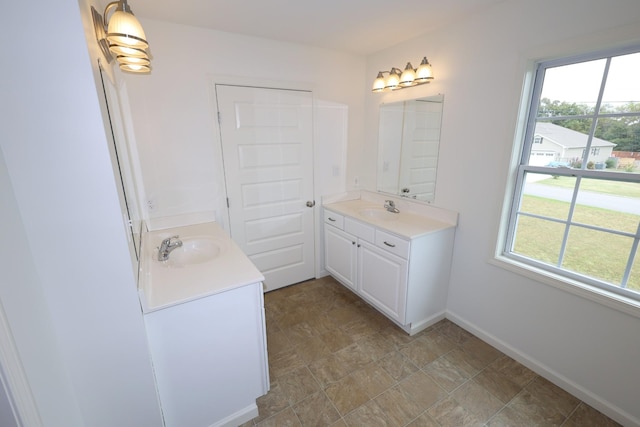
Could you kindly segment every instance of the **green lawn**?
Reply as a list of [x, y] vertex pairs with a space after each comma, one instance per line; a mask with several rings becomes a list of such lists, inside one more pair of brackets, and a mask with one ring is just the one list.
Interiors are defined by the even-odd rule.
[[[569, 233], [565, 255], [562, 267], [569, 270], [597, 278], [616, 285], [620, 285], [633, 240], [633, 238], [572, 226]], [[514, 247], [514, 252], [555, 265], [557, 264], [563, 235], [565, 228], [564, 224], [535, 218], [520, 216]], [[640, 221], [640, 216], [598, 208], [585, 206], [577, 206], [574, 221], [616, 230], [635, 232]], [[567, 219], [567, 203], [539, 197], [524, 195], [521, 210], [560, 219]], [[640, 292], [640, 257], [636, 257], [627, 287]], [[542, 182], [553, 181], [563, 181], [550, 179]]]

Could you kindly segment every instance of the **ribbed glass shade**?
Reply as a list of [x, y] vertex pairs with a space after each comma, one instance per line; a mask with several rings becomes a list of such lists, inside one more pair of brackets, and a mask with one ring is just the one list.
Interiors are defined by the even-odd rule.
[[376, 79], [374, 81], [372, 89], [373, 92], [380, 92], [384, 90], [385, 89], [385, 85], [386, 83], [382, 72], [379, 72]]
[[138, 65], [142, 65], [146, 66], [150, 65], [150, 63], [149, 59], [145, 58], [128, 57], [124, 56], [119, 56], [116, 58], [119, 63], [119, 64]]
[[426, 57], [424, 57], [420, 65], [416, 71], [416, 81], [422, 83], [430, 81], [434, 78], [432, 72], [431, 65], [428, 61]]
[[109, 20], [107, 35], [107, 39], [111, 44], [115, 44], [125, 46], [141, 49], [146, 49], [148, 45], [144, 31], [140, 23], [134, 15], [120, 10], [116, 10]]
[[109, 50], [116, 56], [122, 56], [144, 58], [148, 58], [148, 54], [147, 54], [146, 50], [133, 48], [132, 47], [117, 45], [109, 45]]
[[406, 67], [402, 74], [400, 78], [400, 85], [404, 87], [412, 86], [416, 84], [415, 80], [416, 78], [416, 73], [411, 64], [407, 63]]
[[398, 69], [394, 68], [393, 68], [390, 73], [386, 80], [385, 89], [392, 90], [394, 90], [398, 88], [400, 83], [400, 74]]
[[151, 69], [148, 65], [136, 65], [119, 63], [121, 64], [119, 66], [121, 70], [129, 72], [138, 73], [149, 73]]

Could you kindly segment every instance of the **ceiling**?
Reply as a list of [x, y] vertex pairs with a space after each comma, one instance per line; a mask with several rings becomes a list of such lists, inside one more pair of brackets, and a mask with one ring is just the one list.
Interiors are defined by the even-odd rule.
[[363, 55], [367, 55], [436, 29], [504, 0], [305, 0], [182, 0], [178, 1], [160, 0], [130, 0], [129, 4], [136, 16], [143, 19], [147, 18], [288, 42], [300, 43]]

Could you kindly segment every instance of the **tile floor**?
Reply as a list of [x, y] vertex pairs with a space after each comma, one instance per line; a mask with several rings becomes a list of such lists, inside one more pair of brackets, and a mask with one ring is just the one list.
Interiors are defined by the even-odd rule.
[[258, 400], [259, 416], [243, 426], [412, 426], [557, 426], [578, 427], [619, 425], [605, 416], [448, 320], [443, 320], [430, 328], [411, 337], [329, 276], [266, 293], [265, 300], [271, 391]]

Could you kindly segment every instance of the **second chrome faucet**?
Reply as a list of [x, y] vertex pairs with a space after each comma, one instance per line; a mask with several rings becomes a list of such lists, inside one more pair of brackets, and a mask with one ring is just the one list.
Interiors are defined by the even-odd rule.
[[384, 208], [388, 211], [393, 213], [397, 213], [401, 212], [396, 208], [395, 203], [393, 200], [385, 200]]
[[175, 249], [182, 246], [182, 241], [180, 240], [178, 234], [176, 236], [165, 238], [158, 249], [158, 261], [164, 261], [168, 260], [170, 252]]

